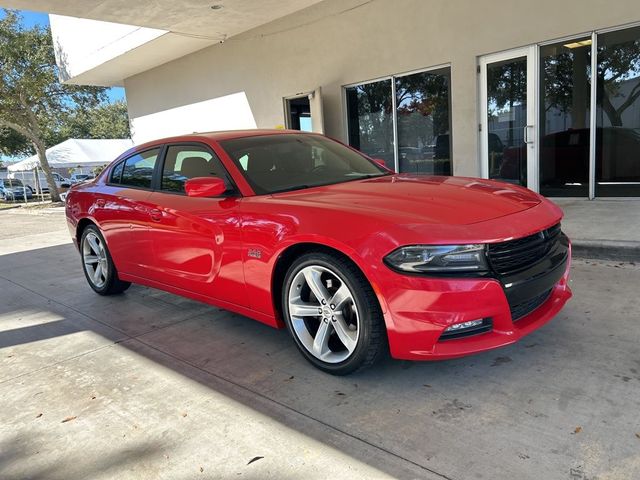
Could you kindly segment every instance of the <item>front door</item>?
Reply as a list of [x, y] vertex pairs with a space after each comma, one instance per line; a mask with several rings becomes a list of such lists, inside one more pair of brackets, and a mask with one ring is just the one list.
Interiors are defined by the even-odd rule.
[[232, 186], [219, 160], [209, 148], [203, 144], [169, 145], [163, 162], [160, 188], [153, 192], [147, 200], [151, 211], [150, 234], [155, 261], [146, 274], [151, 280], [209, 297], [216, 298], [236, 304], [246, 305], [245, 291], [243, 279], [242, 251], [239, 213], [240, 199], [235, 196], [212, 198], [197, 198], [185, 196], [184, 185], [187, 179], [198, 177], [217, 176], [225, 179]]
[[481, 103], [481, 172], [483, 177], [499, 180], [528, 187], [537, 191], [536, 145], [537, 131], [535, 121], [536, 112], [534, 99], [535, 93], [535, 47], [527, 47], [506, 52], [485, 56], [480, 59]]

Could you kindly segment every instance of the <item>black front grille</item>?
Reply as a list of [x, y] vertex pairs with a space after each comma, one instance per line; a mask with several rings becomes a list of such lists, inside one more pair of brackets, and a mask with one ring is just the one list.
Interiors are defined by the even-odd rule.
[[534, 297], [522, 303], [514, 305], [509, 305], [513, 322], [531, 313], [543, 304], [549, 297], [553, 289], [549, 289], [541, 294]]
[[514, 273], [525, 269], [542, 259], [553, 247], [559, 240], [561, 229], [560, 223], [556, 225], [532, 235], [518, 239], [494, 244], [489, 244], [487, 252], [489, 261], [491, 266], [495, 272], [502, 275]]

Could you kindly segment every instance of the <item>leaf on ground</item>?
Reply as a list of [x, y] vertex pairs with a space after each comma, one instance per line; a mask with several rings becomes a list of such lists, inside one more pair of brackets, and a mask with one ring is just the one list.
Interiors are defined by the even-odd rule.
[[183, 414], [182, 412], [182, 417], [187, 417], [188, 415], [185, 411]]
[[200, 467], [200, 471], [202, 474], [204, 470], [202, 466]]
[[578, 426], [577, 426], [574, 431], [573, 434], [577, 434], [581, 432], [582, 431], [582, 427]]
[[423, 384], [423, 386], [428, 388], [432, 388], [432, 386], [428, 384]]
[[635, 435], [639, 440], [640, 438], [640, 433], [636, 433]]
[[66, 423], [74, 420], [77, 419], [77, 416], [69, 416], [71, 417], [67, 417], [60, 423]]
[[294, 379], [296, 377], [292, 376], [288, 377], [290, 378], [283, 380], [286, 381], [290, 381]]
[[246, 464], [249, 465], [253, 463], [264, 458], [263, 456], [257, 456], [253, 458]]
[[39, 413], [36, 417], [37, 418], [39, 418], [43, 416], [43, 413]]

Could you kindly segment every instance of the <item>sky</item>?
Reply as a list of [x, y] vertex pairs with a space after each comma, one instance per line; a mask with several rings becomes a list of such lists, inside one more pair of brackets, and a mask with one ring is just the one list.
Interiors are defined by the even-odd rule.
[[[23, 22], [22, 23], [24, 27], [29, 28], [36, 25], [49, 26], [49, 21], [48, 14], [22, 10], [20, 12], [23, 18]], [[118, 87], [108, 89], [107, 94], [111, 102], [125, 99], [125, 93], [124, 88]], [[0, 9], [0, 18], [4, 18], [4, 13]]]

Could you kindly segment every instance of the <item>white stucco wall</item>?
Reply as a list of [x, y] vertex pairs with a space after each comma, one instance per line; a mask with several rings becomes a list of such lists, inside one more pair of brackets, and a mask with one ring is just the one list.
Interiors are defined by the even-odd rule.
[[[486, 54], [640, 20], [637, 0], [618, 0], [614, 2], [599, 0], [539, 0], [532, 2], [505, 0], [487, 0], [480, 2], [453, 0], [373, 0], [327, 0], [315, 6], [231, 39], [224, 43], [209, 47], [125, 80], [130, 115], [135, 126], [142, 117], [146, 126], [168, 122], [177, 124], [189, 116], [188, 109], [182, 110], [179, 117], [163, 116], [161, 121], [152, 121], [153, 114], [242, 92], [245, 96], [257, 127], [271, 128], [284, 124], [283, 97], [313, 89], [320, 85], [323, 91], [326, 134], [345, 140], [345, 127], [342, 89], [344, 85], [442, 64], [452, 64], [452, 122], [454, 173], [458, 175], [478, 175], [478, 85], [476, 69], [478, 56]], [[208, 103], [210, 115], [218, 119], [233, 118], [233, 105]], [[211, 130], [211, 120], [205, 111], [198, 110], [195, 121], [188, 127], [201, 131]], [[145, 126], [145, 137], [151, 131]], [[159, 128], [157, 137], [165, 131]]]

